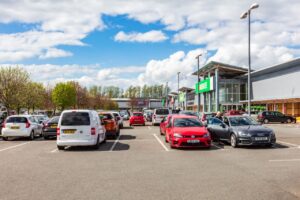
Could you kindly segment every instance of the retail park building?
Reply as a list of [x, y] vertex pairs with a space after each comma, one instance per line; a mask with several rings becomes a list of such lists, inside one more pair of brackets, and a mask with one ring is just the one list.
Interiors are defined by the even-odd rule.
[[[212, 61], [201, 68], [192, 74], [195, 75], [199, 74], [201, 78], [200, 82], [196, 84], [195, 89], [191, 88], [183, 87], [179, 89], [180, 92], [179, 105], [182, 109], [191, 110], [197, 110], [197, 99], [198, 95], [196, 93], [200, 92], [200, 103], [201, 101], [200, 111], [209, 112], [246, 109], [247, 101], [247, 87], [248, 69], [218, 62]], [[300, 116], [300, 59], [296, 59], [291, 61], [254, 71], [251, 72], [251, 110], [260, 110], [279, 111], [285, 114], [296, 116]]]

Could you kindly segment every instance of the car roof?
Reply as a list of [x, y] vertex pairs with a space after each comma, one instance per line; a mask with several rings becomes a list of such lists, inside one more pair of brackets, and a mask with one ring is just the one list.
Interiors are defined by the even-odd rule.
[[196, 116], [185, 115], [179, 114], [175, 114], [173, 117], [172, 115], [173, 119], [182, 118], [193, 118], [200, 119]]
[[72, 112], [91, 112], [94, 110], [82, 109], [73, 109], [71, 110], [64, 110], [63, 113]]

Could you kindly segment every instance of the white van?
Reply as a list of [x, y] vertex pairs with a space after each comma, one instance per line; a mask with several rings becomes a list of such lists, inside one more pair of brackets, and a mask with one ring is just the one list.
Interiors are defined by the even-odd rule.
[[105, 128], [101, 124], [99, 117], [96, 111], [90, 110], [67, 110], [63, 111], [60, 117], [57, 128], [57, 149], [62, 150], [67, 146], [93, 146], [94, 149], [98, 149], [100, 143], [104, 143], [106, 140]]
[[152, 125], [157, 125], [161, 123], [162, 119], [170, 114], [171, 114], [170, 110], [166, 108], [161, 108], [157, 109], [154, 109], [154, 111], [152, 117]]

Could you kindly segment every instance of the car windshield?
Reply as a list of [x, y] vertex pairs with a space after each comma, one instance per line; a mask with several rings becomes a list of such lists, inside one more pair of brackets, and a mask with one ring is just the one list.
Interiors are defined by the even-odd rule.
[[157, 115], [168, 115], [169, 114], [169, 110], [167, 109], [157, 109], [156, 112]]
[[174, 120], [174, 127], [201, 127], [203, 126], [201, 122], [198, 119], [194, 118], [178, 118]]
[[231, 126], [240, 126], [255, 125], [259, 125], [255, 120], [249, 117], [230, 117], [229, 119]]
[[66, 112], [68, 113], [64, 113], [62, 117], [61, 125], [66, 126], [79, 126], [90, 125], [90, 120], [89, 113], [85, 112]]
[[25, 117], [9, 117], [6, 122], [7, 123], [26, 123], [27, 122], [27, 118]]

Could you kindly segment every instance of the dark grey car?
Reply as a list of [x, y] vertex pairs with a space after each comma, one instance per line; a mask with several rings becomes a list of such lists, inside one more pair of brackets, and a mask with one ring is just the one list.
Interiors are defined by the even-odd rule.
[[253, 118], [246, 116], [228, 116], [223, 118], [223, 121], [216, 118], [212, 118], [208, 119], [207, 124], [207, 128], [211, 135], [212, 139], [215, 141], [224, 141], [230, 143], [232, 147], [236, 147], [240, 145], [260, 145], [271, 146], [276, 143], [276, 137], [272, 129], [263, 126], [256, 122]]

